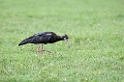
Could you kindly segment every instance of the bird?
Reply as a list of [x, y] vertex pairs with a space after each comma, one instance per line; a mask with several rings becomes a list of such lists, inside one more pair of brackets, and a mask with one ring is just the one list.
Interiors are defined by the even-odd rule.
[[66, 34], [62, 36], [58, 36], [56, 33], [52, 32], [42, 32], [35, 34], [21, 41], [18, 45], [19, 46], [21, 46], [29, 43], [34, 44], [40, 44], [37, 49], [38, 52], [43, 53], [44, 51], [52, 53], [50, 52], [52, 51], [47, 50], [43, 50], [43, 45], [46, 44], [50, 43], [50, 44], [60, 41], [65, 40], [68, 46], [69, 49], [70, 47], [70, 45], [68, 41], [69, 37], [68, 39], [68, 35], [66, 35]]

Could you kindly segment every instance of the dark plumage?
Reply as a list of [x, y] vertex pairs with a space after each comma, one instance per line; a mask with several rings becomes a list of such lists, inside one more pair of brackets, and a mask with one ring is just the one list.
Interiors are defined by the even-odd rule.
[[[68, 41], [68, 36], [67, 35], [61, 36], [56, 35], [54, 32], [41, 32], [43, 33], [39, 33], [35, 34], [32, 36], [23, 40], [23, 41], [19, 43], [19, 46], [29, 43], [36, 44], [41, 44], [53, 43], [58, 41], [65, 40], [67, 43]], [[42, 49], [43, 49], [43, 45], [42, 44]], [[39, 52], [39, 47], [38, 50]], [[69, 44], [68, 45], [69, 47]], [[42, 51], [43, 51], [44, 50], [42, 50]]]

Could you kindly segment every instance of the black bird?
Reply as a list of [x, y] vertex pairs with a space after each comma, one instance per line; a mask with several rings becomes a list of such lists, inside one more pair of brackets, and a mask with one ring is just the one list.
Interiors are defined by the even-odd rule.
[[32, 35], [34, 36], [30, 36], [30, 37], [25, 39], [18, 44], [20, 46], [28, 43], [37, 44], [42, 44], [41, 47], [42, 45], [42, 50], [40, 50], [40, 45], [37, 49], [37, 51], [42, 53], [44, 51], [51, 52], [47, 50], [43, 50], [43, 44], [52, 43], [63, 40], [65, 40], [68, 45], [69, 48], [70, 46], [68, 42], [68, 38], [69, 39], [67, 35], [66, 34], [63, 36], [59, 36], [57, 35], [53, 32], [41, 32], [43, 33], [39, 33]]

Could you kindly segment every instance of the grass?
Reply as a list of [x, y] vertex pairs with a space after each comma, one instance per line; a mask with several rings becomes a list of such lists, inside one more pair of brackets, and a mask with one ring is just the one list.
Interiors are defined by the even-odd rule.
[[[64, 0], [36, 0], [0, 0], [0, 48], [0, 82], [124, 82], [124, 5], [123, 7], [124, 1], [122, 0]], [[44, 46], [46, 50], [51, 50], [52, 54], [47, 53], [41, 54], [35, 51], [38, 45], [29, 44], [21, 47], [17, 46], [20, 41], [36, 33], [45, 31], [52, 31], [58, 34], [58, 35], [62, 35], [67, 34], [69, 37], [69, 39], [71, 46], [69, 50], [65, 42], [58, 42], [54, 44], [48, 44]]]

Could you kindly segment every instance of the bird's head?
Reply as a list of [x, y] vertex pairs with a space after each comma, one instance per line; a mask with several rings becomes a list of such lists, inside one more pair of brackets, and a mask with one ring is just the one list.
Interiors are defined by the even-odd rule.
[[65, 34], [66, 35], [62, 36], [64, 39], [69, 39], [67, 35]]
[[69, 45], [68, 39], [69, 39], [67, 35], [66, 34], [63, 36], [62, 37], [66, 42], [69, 48], [70, 48], [70, 43]]

